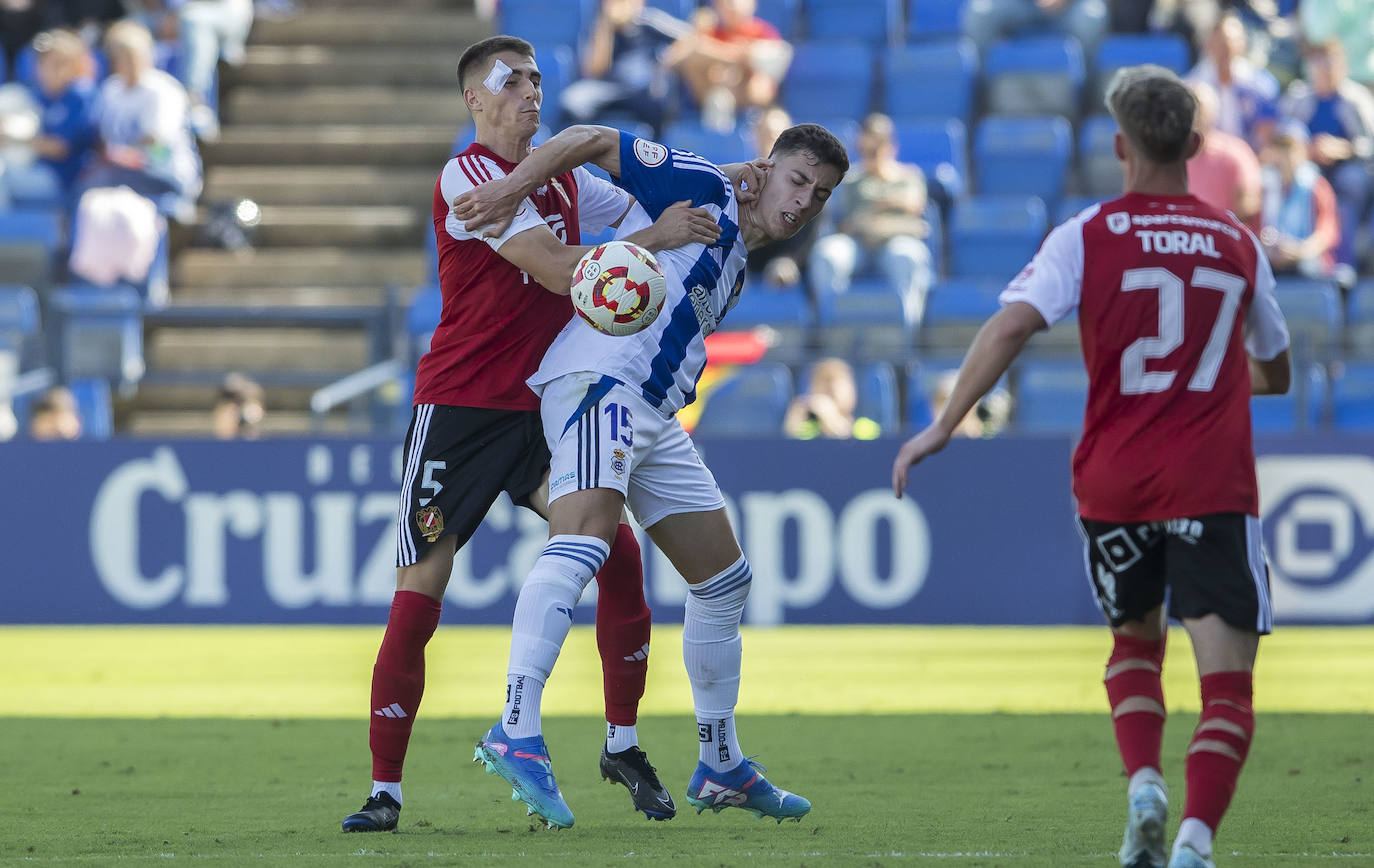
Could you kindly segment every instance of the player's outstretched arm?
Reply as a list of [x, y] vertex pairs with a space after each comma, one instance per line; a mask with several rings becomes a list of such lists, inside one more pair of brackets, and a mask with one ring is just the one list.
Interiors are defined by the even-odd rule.
[[453, 215], [470, 230], [481, 227], [484, 235], [499, 236], [508, 227], [522, 201], [539, 187], [558, 175], [586, 163], [594, 163], [614, 175], [620, 174], [619, 147], [620, 131], [613, 128], [589, 125], [577, 125], [565, 129], [534, 150], [508, 175], [481, 185], [460, 195], [452, 204]]
[[672, 249], [695, 243], [710, 245], [717, 241], [722, 229], [706, 208], [692, 207], [689, 200], [682, 200], [667, 208], [652, 225], [625, 236], [624, 240], [638, 245], [652, 252]]
[[1032, 335], [1048, 326], [1038, 309], [1024, 302], [1012, 302], [988, 320], [975, 337], [964, 360], [951, 393], [939, 417], [928, 427], [907, 441], [900, 449], [892, 468], [892, 484], [895, 496], [902, 498], [910, 468], [944, 448], [955, 429], [979, 400], [989, 391], [1006, 371]]

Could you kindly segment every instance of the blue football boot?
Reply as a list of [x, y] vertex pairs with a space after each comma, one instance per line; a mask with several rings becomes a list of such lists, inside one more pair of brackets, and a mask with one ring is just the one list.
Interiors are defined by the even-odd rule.
[[774, 786], [763, 776], [764, 768], [751, 760], [746, 760], [734, 769], [724, 772], [717, 772], [700, 762], [688, 785], [687, 800], [699, 813], [708, 808], [718, 812], [728, 807], [736, 807], [750, 812], [759, 818], [768, 817], [776, 819], [780, 823], [785, 819], [799, 820], [811, 810], [811, 804], [807, 799]]
[[477, 744], [473, 762], [483, 762], [488, 773], [500, 775], [513, 787], [512, 800], [524, 802], [527, 807], [527, 815], [537, 815], [548, 824], [548, 828], [571, 828], [574, 823], [574, 817], [563, 796], [552, 771], [548, 751], [542, 736], [517, 739], [508, 737], [498, 722]]

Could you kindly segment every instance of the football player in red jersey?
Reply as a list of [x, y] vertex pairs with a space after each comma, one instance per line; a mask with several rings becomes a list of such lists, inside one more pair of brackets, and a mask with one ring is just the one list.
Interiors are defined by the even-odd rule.
[[[501, 249], [510, 238], [533, 228], [518, 244], [544, 244], [561, 257], [572, 256], [583, 232], [596, 233], [621, 221], [634, 200], [622, 190], [582, 169], [561, 174], [527, 199], [510, 228], [496, 238], [470, 233], [450, 213], [450, 204], [461, 192], [506, 173], [530, 153], [530, 141], [540, 126], [541, 78], [530, 44], [513, 36], [495, 36], [470, 46], [459, 59], [458, 80], [475, 125], [475, 142], [447, 164], [435, 186], [432, 215], [438, 244], [442, 316], [417, 370], [412, 421], [406, 438], [398, 533], [397, 589], [373, 672], [369, 741], [373, 759], [373, 784], [364, 807], [343, 820], [344, 831], [395, 830], [400, 810], [402, 766], [424, 686], [424, 648], [437, 626], [456, 550], [466, 543], [502, 490], [516, 503], [547, 517], [548, 449], [541, 429], [538, 398], [525, 384], [555, 336], [572, 317], [568, 283], [545, 286], [504, 258]], [[664, 820], [676, 809], [637, 742], [634, 722], [644, 689], [651, 618], [644, 596], [640, 550], [629, 525], [621, 523], [608, 560], [598, 574], [597, 637], [603, 663], [608, 735], [601, 761], [602, 774], [630, 789], [636, 807]], [[678, 203], [651, 226], [626, 238], [652, 251], [715, 241], [721, 231], [708, 212]], [[521, 684], [527, 706], [543, 685]]]
[[1274, 297], [1274, 277], [1258, 241], [1232, 214], [1207, 205], [1187, 192], [1186, 161], [1201, 144], [1192, 126], [1196, 100], [1178, 77], [1158, 66], [1122, 69], [1108, 88], [1107, 105], [1118, 125], [1114, 148], [1125, 169], [1125, 196], [1087, 209], [1051, 231], [1036, 256], [1000, 296], [1004, 307], [983, 326], [967, 353], [952, 395], [937, 421], [901, 446], [892, 470], [893, 489], [900, 498], [912, 466], [943, 448], [961, 419], [1004, 373], [1031, 336], [1077, 310], [1089, 385], [1083, 432], [1073, 460], [1073, 484], [1092, 582], [1115, 639], [1104, 677], [1117, 741], [1128, 776], [1128, 822], [1119, 860], [1124, 867], [1164, 866], [1167, 795], [1159, 765], [1165, 710], [1160, 678], [1168, 615], [1181, 620], [1192, 641], [1201, 680], [1202, 713], [1187, 754], [1184, 817], [1168, 865], [1172, 868], [1211, 867], [1212, 839], [1234, 791], [1253, 734], [1252, 673], [1259, 636], [1271, 631], [1272, 617], [1267, 567], [1262, 546], [1249, 407], [1250, 395], [1286, 393], [1290, 378], [1287, 329]]

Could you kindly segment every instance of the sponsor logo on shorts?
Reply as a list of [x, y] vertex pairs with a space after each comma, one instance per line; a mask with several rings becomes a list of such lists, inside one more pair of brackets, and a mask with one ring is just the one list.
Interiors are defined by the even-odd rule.
[[444, 519], [438, 507], [432, 506], [427, 506], [416, 512], [415, 519], [418, 529], [427, 542], [433, 543], [440, 537], [444, 529]]
[[565, 487], [571, 484], [575, 481], [576, 471], [569, 471], [556, 479], [551, 481], [549, 486], [551, 491]]

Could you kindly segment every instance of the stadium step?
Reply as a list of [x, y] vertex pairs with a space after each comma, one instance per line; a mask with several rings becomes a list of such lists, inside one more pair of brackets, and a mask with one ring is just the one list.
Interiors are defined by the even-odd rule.
[[262, 205], [348, 205], [352, 206], [405, 205], [420, 209], [428, 217], [434, 189], [442, 164], [422, 168], [390, 168], [382, 166], [219, 166], [208, 169], [202, 202], [210, 202], [218, 199], [248, 197]]
[[[201, 407], [176, 410], [151, 410], [135, 408], [126, 431], [134, 436], [171, 439], [209, 436], [212, 432], [211, 411], [216, 390], [207, 389], [208, 400], [200, 402]], [[349, 420], [344, 412], [333, 413], [319, 425], [308, 411], [274, 410], [269, 408], [260, 427], [262, 437], [279, 437], [321, 435], [341, 436], [350, 433]]]
[[254, 244], [260, 248], [324, 245], [350, 248], [411, 247], [422, 237], [423, 225], [419, 220], [418, 209], [404, 206], [288, 206], [266, 205], [261, 207], [260, 223], [254, 230]]
[[427, 279], [427, 268], [418, 240], [413, 250], [389, 251], [366, 250], [361, 251], [324, 247], [234, 251], [197, 249], [185, 250], [173, 268], [174, 295], [179, 288], [191, 285], [229, 287], [239, 286], [282, 287], [325, 285], [348, 287], [381, 287], [391, 283], [418, 285]]
[[259, 20], [254, 25], [253, 40], [256, 44], [267, 45], [320, 44], [439, 45], [452, 53], [452, 65], [456, 68], [458, 56], [467, 45], [491, 34], [491, 24], [473, 15], [456, 12], [436, 15], [434, 9], [374, 5], [369, 7], [335, 9], [326, 14], [307, 14], [287, 19]]
[[256, 124], [311, 125], [327, 124], [346, 125], [432, 124], [446, 121], [454, 131], [468, 121], [468, 114], [463, 105], [461, 93], [455, 85], [442, 88], [419, 87], [400, 90], [384, 87], [307, 87], [291, 90], [245, 86], [231, 92], [222, 108], [223, 119], [230, 123], [244, 122]]
[[[218, 385], [210, 382], [185, 385], [153, 382], [139, 390], [130, 403], [130, 408], [136, 411], [167, 412], [203, 407], [207, 415], [216, 397]], [[310, 396], [315, 392], [315, 387], [278, 385], [266, 391], [266, 408], [269, 412], [280, 411], [308, 412]], [[244, 373], [256, 380], [253, 369], [245, 369]]]
[[425, 46], [378, 48], [374, 47], [312, 45], [249, 45], [243, 64], [226, 72], [226, 84], [231, 86], [262, 85], [285, 88], [314, 85], [413, 86], [456, 86], [455, 74], [458, 48]]
[[437, 172], [450, 155], [456, 132], [454, 125], [395, 125], [380, 127], [352, 124], [295, 127], [291, 126], [233, 126], [225, 129], [218, 141], [204, 144], [201, 149], [207, 165], [230, 164], [344, 164], [405, 165], [426, 166]]
[[377, 305], [384, 302], [385, 294], [381, 287], [292, 286], [286, 287], [236, 287], [181, 285], [175, 289], [175, 300], [178, 305], [212, 306], [223, 307], [231, 305], [273, 307], [289, 307], [313, 309], [347, 306], [352, 307]]
[[368, 366], [370, 346], [367, 336], [360, 330], [292, 328], [210, 327], [204, 328], [177, 327], [154, 329], [145, 338], [145, 351], [149, 367], [180, 372], [258, 369], [327, 372], [336, 372], [339, 376]]

